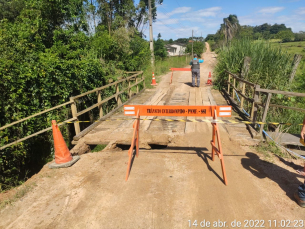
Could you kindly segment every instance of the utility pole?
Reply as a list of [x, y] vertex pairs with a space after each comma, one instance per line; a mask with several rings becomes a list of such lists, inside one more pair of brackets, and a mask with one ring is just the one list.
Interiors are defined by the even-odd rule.
[[151, 0], [148, 0], [149, 8], [149, 21], [150, 41], [151, 58], [151, 62], [153, 70], [154, 72], [154, 52], [153, 37], [152, 19], [151, 3]]
[[193, 41], [194, 43], [193, 38], [193, 29], [192, 32], [192, 59], [194, 55], [193, 54]]

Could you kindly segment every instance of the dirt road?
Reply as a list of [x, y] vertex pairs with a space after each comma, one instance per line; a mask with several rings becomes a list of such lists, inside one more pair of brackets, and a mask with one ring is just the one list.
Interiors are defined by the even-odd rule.
[[[27, 187], [33, 187], [24, 197], [0, 210], [0, 228], [104, 228], [108, 229], [125, 228], [129, 229], [138, 228], [202, 228], [210, 223], [209, 228], [234, 228], [234, 223], [240, 222], [240, 228], [253, 227], [275, 228], [275, 223], [285, 225], [302, 227], [302, 221], [294, 220], [305, 220], [305, 210], [300, 208], [293, 200], [293, 193], [302, 180], [293, 170], [299, 166], [291, 162], [274, 159], [273, 163], [265, 162], [259, 154], [249, 147], [243, 147], [231, 137], [223, 126], [221, 130], [221, 137], [228, 180], [228, 187], [223, 184], [220, 163], [217, 157], [213, 163], [210, 158], [211, 123], [166, 124], [142, 121], [141, 141], [168, 141], [168, 148], [151, 150], [141, 149], [139, 157], [134, 159], [129, 179], [124, 181], [127, 164], [127, 150], [119, 151], [115, 149], [81, 155], [81, 160], [68, 169], [49, 170], [46, 166], [36, 175], [26, 182]], [[174, 104], [207, 105], [215, 102], [209, 88], [204, 85], [207, 79], [208, 72], [212, 70], [215, 63], [214, 53], [209, 52], [209, 47], [203, 57], [205, 61], [201, 66], [201, 88], [190, 88], [191, 77], [185, 72], [175, 74], [173, 85], [169, 86], [169, 74], [164, 76], [156, 92], [149, 95], [149, 101], [158, 104]], [[96, 136], [95, 140], [108, 137], [112, 141], [130, 138], [127, 127], [132, 122], [120, 122], [101, 126], [88, 136], [87, 141]], [[196, 219], [198, 227], [192, 225]], [[114, 130], [116, 135], [110, 135]], [[110, 129], [113, 125], [117, 129]]]

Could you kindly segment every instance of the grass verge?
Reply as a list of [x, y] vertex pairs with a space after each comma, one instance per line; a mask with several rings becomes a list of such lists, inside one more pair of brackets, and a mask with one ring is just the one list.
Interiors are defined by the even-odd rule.
[[22, 198], [28, 193], [36, 186], [37, 186], [35, 182], [34, 182], [30, 184], [26, 184], [19, 186], [21, 187], [16, 188], [16, 190], [15, 194], [3, 200], [0, 200], [0, 209], [1, 209], [7, 206], [12, 204], [18, 200]]
[[107, 145], [101, 144], [102, 145], [97, 145], [93, 150], [92, 148], [91, 152], [98, 152], [103, 150]]

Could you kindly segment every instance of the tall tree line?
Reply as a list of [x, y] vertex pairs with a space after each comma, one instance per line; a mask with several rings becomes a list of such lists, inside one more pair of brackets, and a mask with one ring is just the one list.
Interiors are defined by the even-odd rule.
[[[148, 9], [148, 0], [140, 0], [137, 5], [131, 0], [0, 0], [0, 94], [0, 127], [65, 102], [72, 96], [79, 94], [108, 83], [109, 78], [116, 80], [116, 76], [122, 76], [124, 71], [143, 70], [149, 63], [150, 52], [148, 42], [143, 39], [142, 29], [147, 21]], [[52, 156], [53, 151], [52, 147], [51, 134], [47, 133], [33, 138], [0, 151], [0, 191], [16, 185], [39, 170]], [[52, 119], [64, 120], [71, 115], [68, 107], [38, 117], [4, 130], [0, 131], [0, 147], [43, 129], [49, 127]], [[68, 127], [62, 130], [67, 142], [73, 134], [73, 129]], [[87, 99], [77, 106], [90, 107], [90, 95]], [[152, 2], [154, 20], [157, 16], [154, 0]], [[111, 90], [104, 93], [112, 94]]]

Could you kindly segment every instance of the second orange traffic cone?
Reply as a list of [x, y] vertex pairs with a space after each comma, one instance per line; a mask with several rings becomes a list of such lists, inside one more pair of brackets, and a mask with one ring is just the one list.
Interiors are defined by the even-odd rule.
[[68, 167], [72, 165], [78, 160], [79, 160], [79, 156], [74, 156], [73, 158], [65, 142], [63, 137], [55, 120], [52, 120], [52, 127], [54, 144], [55, 156], [55, 163], [50, 164], [49, 167], [52, 168], [57, 168]]
[[154, 71], [152, 74], [152, 81], [151, 85], [156, 86], [157, 85], [156, 80], [154, 75]]
[[206, 84], [208, 85], [212, 85], [212, 83], [211, 72], [209, 72], [208, 79]]

